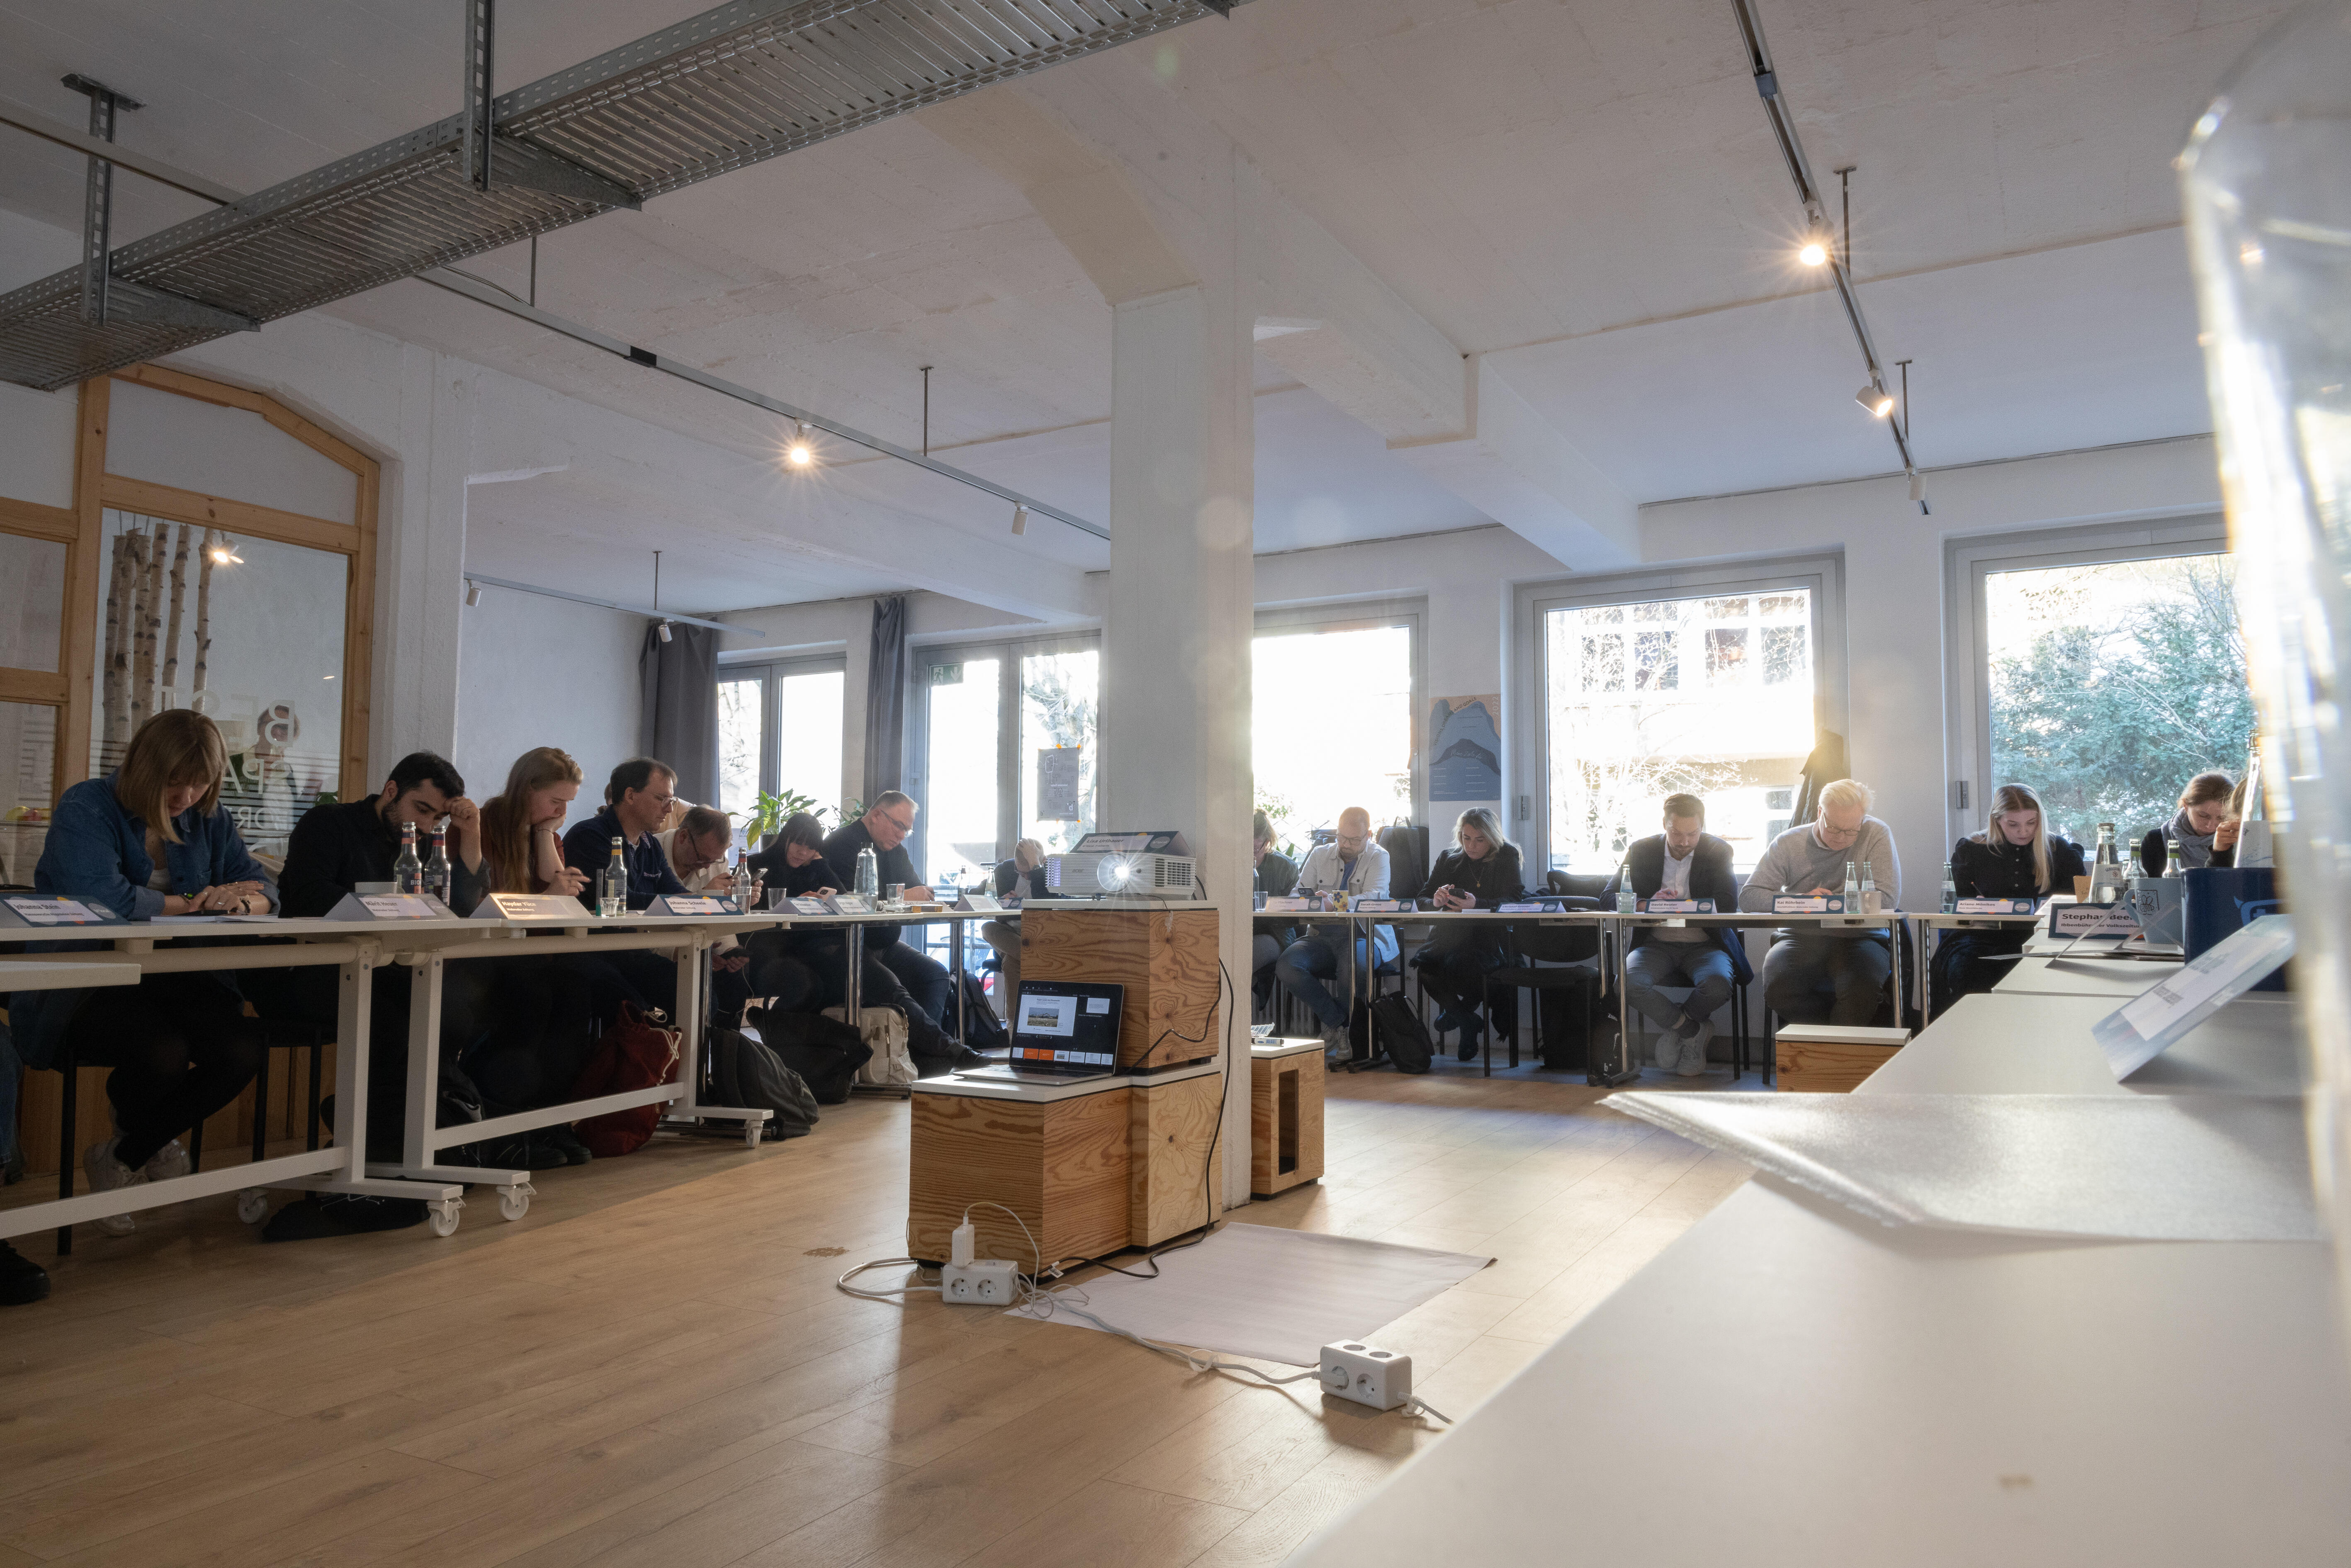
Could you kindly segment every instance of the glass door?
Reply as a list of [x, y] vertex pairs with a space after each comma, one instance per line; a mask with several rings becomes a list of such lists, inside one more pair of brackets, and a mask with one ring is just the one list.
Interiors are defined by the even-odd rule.
[[1049, 854], [1067, 849], [1094, 826], [1100, 639], [1091, 636], [935, 648], [916, 653], [914, 759], [907, 788], [921, 806], [913, 852], [919, 870], [934, 884], [969, 885], [1012, 854], [1019, 839], [1035, 838]]
[[1000, 727], [1005, 706], [1001, 687], [1007, 661], [998, 654], [961, 651], [925, 655], [916, 667], [925, 674], [926, 708], [923, 776], [928, 798], [919, 796], [917, 862], [930, 885], [971, 883], [1000, 860], [999, 807], [1005, 797], [999, 779]]
[[845, 663], [838, 658], [721, 667], [717, 686], [719, 718], [719, 809], [733, 815], [739, 828], [756, 810], [761, 791], [782, 796], [787, 810], [809, 810], [819, 816], [829, 831], [841, 824], [845, 685]]

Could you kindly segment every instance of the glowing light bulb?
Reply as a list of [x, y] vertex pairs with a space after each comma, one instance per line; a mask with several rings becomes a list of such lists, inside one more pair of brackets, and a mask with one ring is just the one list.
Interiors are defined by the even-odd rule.
[[793, 466], [805, 468], [813, 463], [814, 455], [805, 423], [796, 425], [795, 435], [785, 455], [788, 462]]
[[1875, 417], [1883, 418], [1888, 416], [1896, 402], [1894, 396], [1883, 389], [1873, 384], [1862, 388], [1855, 395], [1855, 401]]
[[1816, 267], [1825, 264], [1829, 254], [1826, 246], [1816, 237], [1808, 240], [1797, 252], [1799, 261], [1806, 267]]

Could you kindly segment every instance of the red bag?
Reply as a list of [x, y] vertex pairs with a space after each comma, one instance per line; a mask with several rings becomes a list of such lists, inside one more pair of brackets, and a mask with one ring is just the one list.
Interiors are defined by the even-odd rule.
[[[682, 1033], [655, 1026], [631, 1003], [622, 1002], [619, 1020], [604, 1033], [599, 1047], [581, 1070], [569, 1096], [576, 1101], [656, 1086], [672, 1080], [681, 1055]], [[661, 1118], [663, 1105], [655, 1103], [600, 1114], [576, 1123], [575, 1134], [596, 1156], [609, 1158], [634, 1152], [649, 1142]]]

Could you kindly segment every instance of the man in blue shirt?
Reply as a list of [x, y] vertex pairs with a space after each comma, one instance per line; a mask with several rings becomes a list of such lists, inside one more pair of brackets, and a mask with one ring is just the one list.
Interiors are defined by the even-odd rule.
[[611, 772], [605, 793], [605, 807], [592, 818], [569, 829], [561, 839], [566, 863], [588, 875], [589, 884], [579, 896], [590, 912], [597, 908], [596, 883], [610, 863], [612, 841], [619, 838], [629, 879], [627, 908], [643, 911], [657, 896], [688, 894], [654, 835], [674, 800], [675, 775], [664, 763], [641, 756], [621, 763]]

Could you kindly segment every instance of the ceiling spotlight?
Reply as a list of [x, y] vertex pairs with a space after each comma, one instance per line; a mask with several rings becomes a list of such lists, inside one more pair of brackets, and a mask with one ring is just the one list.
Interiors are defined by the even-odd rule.
[[481, 601], [482, 590], [468, 579], [465, 601], [467, 607], [478, 606]]
[[1914, 502], [1924, 502], [1926, 498], [1923, 474], [1915, 473], [1911, 476], [1909, 488], [1909, 499]]
[[655, 630], [659, 641], [665, 644], [671, 643], [673, 636], [671, 622], [665, 619], [657, 622]]
[[1874, 383], [1862, 388], [1855, 395], [1855, 401], [1876, 418], [1886, 418], [1896, 405], [1896, 398], [1882, 387]]
[[1011, 533], [1016, 536], [1025, 535], [1029, 515], [1029, 509], [1024, 506], [1017, 503], [1011, 527]]
[[805, 467], [812, 465], [814, 455], [810, 441], [807, 424], [802, 423], [796, 425], [795, 437], [786, 452], [787, 459], [794, 467]]
[[1809, 267], [1817, 267], [1825, 264], [1829, 258], [1830, 253], [1829, 246], [1820, 234], [1816, 233], [1808, 237], [1797, 253], [1799, 262]]

